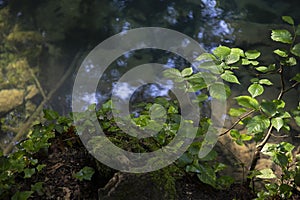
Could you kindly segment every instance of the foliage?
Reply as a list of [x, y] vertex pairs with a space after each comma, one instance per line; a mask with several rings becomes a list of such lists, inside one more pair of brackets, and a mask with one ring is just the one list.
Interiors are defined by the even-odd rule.
[[92, 177], [94, 173], [95, 172], [93, 168], [85, 166], [84, 168], [83, 168], [78, 172], [74, 174], [74, 177], [80, 180], [80, 181], [85, 180], [91, 180]]
[[[60, 133], [67, 132], [71, 126], [72, 122], [71, 118], [62, 116], [59, 116], [57, 112], [49, 110], [44, 110], [44, 117], [47, 121], [43, 124], [36, 124], [28, 135], [26, 139], [20, 142], [16, 145], [17, 149], [12, 153], [7, 156], [3, 155], [1, 151], [0, 158], [0, 198], [8, 197], [12, 197], [12, 199], [27, 199], [34, 194], [39, 195], [39, 196], [43, 195], [43, 182], [38, 182], [32, 185], [30, 191], [21, 191], [22, 187], [19, 183], [21, 179], [29, 179], [34, 175], [42, 171], [46, 165], [40, 164], [38, 158], [40, 154], [47, 155], [48, 148], [50, 145], [50, 139], [55, 137], [55, 133]], [[82, 178], [87, 178], [92, 174], [87, 174]]]

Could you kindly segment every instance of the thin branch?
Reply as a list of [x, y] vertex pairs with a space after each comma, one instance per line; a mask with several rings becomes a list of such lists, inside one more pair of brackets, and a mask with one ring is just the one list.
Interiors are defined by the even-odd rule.
[[252, 110], [248, 112], [243, 115], [244, 116], [239, 117], [237, 121], [234, 122], [236, 123], [233, 123], [231, 127], [224, 132], [219, 135], [219, 137], [220, 137], [226, 134], [232, 130], [237, 124], [238, 126], [238, 123], [250, 115], [256, 111], [254, 110]]

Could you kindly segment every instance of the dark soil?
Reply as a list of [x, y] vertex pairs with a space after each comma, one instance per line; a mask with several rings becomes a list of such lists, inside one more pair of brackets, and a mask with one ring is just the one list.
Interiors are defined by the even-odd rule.
[[[24, 179], [27, 181], [22, 183], [22, 190], [30, 190], [30, 185], [40, 181], [43, 181], [43, 193], [39, 195], [35, 192], [30, 199], [62, 199], [66, 200], [71, 199], [98, 199], [98, 189], [104, 187], [111, 177], [102, 176], [97, 171], [93, 176], [91, 181], [84, 180], [80, 181], [72, 176], [84, 167], [87, 166], [97, 169], [97, 165], [93, 157], [89, 154], [81, 143], [77, 136], [70, 132], [66, 134], [57, 136], [53, 141], [51, 141], [52, 144], [48, 151], [35, 156], [38, 157], [41, 164], [45, 164], [47, 165], [41, 172], [29, 179]], [[176, 194], [178, 200], [207, 200], [211, 199], [218, 200], [218, 199], [223, 200], [241, 199], [245, 200], [252, 199], [255, 197], [249, 188], [239, 184], [230, 186], [231, 188], [224, 190], [217, 190], [208, 185], [199, 182], [196, 178], [190, 177], [184, 177], [176, 182]]]

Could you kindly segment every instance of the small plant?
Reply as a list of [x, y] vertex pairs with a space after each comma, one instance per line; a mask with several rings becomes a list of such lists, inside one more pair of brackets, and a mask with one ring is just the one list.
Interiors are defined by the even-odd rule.
[[73, 175], [75, 178], [81, 181], [85, 180], [89, 180], [90, 181], [92, 177], [95, 172], [93, 168], [85, 166], [84, 168], [83, 168], [78, 172]]

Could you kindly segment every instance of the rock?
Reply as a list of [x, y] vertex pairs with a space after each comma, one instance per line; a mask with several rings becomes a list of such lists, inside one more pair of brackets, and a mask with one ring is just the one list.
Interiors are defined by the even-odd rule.
[[1, 90], [0, 93], [0, 112], [1, 112], [5, 113], [10, 111], [12, 109], [22, 104], [24, 100], [24, 90], [18, 89], [11, 89], [7, 90]]
[[38, 94], [39, 92], [39, 91], [36, 86], [37, 85], [30, 85], [26, 87], [27, 91], [27, 94], [25, 98], [25, 100], [28, 100], [32, 98]]

